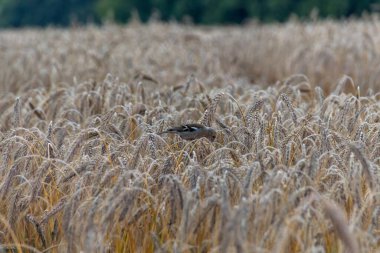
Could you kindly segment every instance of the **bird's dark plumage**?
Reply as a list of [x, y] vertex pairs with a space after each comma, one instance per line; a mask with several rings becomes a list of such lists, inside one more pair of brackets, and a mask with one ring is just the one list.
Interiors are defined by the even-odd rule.
[[159, 134], [169, 133], [173, 133], [178, 135], [182, 138], [186, 140], [193, 140], [198, 139], [203, 137], [207, 138], [211, 141], [214, 141], [216, 137], [216, 131], [210, 127], [207, 127], [203, 125], [194, 123], [195, 124], [187, 124], [176, 127], [170, 128], [165, 131]]

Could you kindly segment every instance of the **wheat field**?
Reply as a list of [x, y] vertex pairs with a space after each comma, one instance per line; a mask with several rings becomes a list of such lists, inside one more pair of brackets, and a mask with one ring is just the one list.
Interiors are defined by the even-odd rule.
[[[380, 73], [380, 20], [374, 16], [365, 19], [336, 22], [330, 21], [303, 23], [296, 21], [280, 24], [263, 25], [254, 23], [239, 27], [199, 27], [160, 23], [77, 27], [68, 29], [29, 29], [0, 31], [0, 252], [304, 252], [311, 253], [376, 252], [380, 251]], [[217, 130], [215, 143], [204, 138], [186, 142], [177, 136], [157, 135], [168, 127], [201, 121]]]

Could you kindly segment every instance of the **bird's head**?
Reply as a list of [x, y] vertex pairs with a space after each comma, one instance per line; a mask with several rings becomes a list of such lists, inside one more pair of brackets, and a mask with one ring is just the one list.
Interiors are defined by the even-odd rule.
[[206, 137], [211, 141], [213, 142], [216, 138], [216, 132], [213, 128], [209, 127], [207, 127], [207, 131], [208, 133]]

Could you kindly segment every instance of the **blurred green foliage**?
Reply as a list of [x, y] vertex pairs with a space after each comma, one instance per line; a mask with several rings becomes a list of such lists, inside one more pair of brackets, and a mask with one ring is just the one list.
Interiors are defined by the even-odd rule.
[[0, 0], [0, 26], [5, 27], [39, 26], [53, 25], [60, 26], [66, 26], [73, 22], [85, 23], [94, 21], [96, 17], [94, 5], [95, 1], [93, 0]]
[[143, 22], [147, 21], [155, 12], [161, 20], [166, 21], [174, 20], [182, 21], [191, 19], [194, 23], [207, 24], [218, 24], [241, 23], [250, 19], [254, 19], [265, 22], [278, 21], [282, 22], [287, 20], [293, 13], [302, 19], [309, 19], [311, 11], [316, 10], [319, 17], [330, 17], [335, 18], [348, 17], [353, 15], [360, 16], [364, 11], [371, 12], [375, 7], [379, 9], [380, 0], [255, 0], [0, 0], [0, 26], [5, 27], [40, 26], [52, 25], [57, 26], [66, 26], [73, 22], [82, 23], [93, 22], [98, 23], [107, 19], [123, 23], [128, 21], [135, 12]]

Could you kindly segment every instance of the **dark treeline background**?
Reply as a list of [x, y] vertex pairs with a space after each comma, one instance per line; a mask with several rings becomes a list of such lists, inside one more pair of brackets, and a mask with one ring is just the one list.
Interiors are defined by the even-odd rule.
[[311, 13], [317, 14], [321, 18], [329, 17], [334, 18], [341, 18], [353, 16], [359, 16], [364, 12], [373, 12], [379, 10], [380, 0], [260, 0], [0, 0], [0, 27], [46, 26], [48, 25], [65, 26], [75, 23], [100, 23], [106, 20], [110, 20], [121, 23], [128, 22], [133, 15], [138, 17], [143, 22], [147, 21], [152, 17], [165, 21], [175, 20], [180, 22], [189, 20], [197, 24], [238, 24], [250, 20], [258, 20], [264, 22], [278, 21], [282, 22], [288, 20], [290, 16], [294, 14], [301, 19], [308, 19]]

